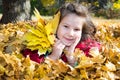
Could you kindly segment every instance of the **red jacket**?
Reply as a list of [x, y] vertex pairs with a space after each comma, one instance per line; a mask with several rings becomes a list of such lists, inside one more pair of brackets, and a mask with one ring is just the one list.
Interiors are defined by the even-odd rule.
[[[76, 48], [80, 48], [79, 49], [84, 51], [82, 52], [84, 52], [86, 56], [91, 56], [89, 54], [89, 50], [93, 47], [98, 47], [99, 51], [100, 49], [100, 43], [99, 43], [96, 41], [94, 41], [89, 39], [84, 41], [83, 41], [79, 43], [78, 44], [76, 47]], [[23, 54], [26, 58], [28, 54], [30, 58], [32, 61], [38, 62], [36, 63], [40, 63], [44, 62], [45, 58], [45, 55], [44, 54], [39, 56], [38, 51], [38, 50], [31, 51], [30, 49], [25, 49], [24, 51], [23, 49]], [[61, 59], [65, 62], [67, 62], [67, 58], [65, 54], [64, 53], [61, 55]]]

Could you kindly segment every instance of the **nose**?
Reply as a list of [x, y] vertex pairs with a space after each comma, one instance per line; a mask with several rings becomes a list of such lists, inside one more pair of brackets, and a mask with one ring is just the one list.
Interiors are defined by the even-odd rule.
[[69, 36], [74, 36], [74, 31], [73, 30], [69, 30], [68, 33]]

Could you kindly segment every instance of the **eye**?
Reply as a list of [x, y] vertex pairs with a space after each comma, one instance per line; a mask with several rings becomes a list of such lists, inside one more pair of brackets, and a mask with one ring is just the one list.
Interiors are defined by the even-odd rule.
[[80, 29], [76, 29], [78, 28], [74, 29], [76, 31], [80, 31]]
[[68, 26], [66, 25], [63, 26], [66, 28], [68, 28]]

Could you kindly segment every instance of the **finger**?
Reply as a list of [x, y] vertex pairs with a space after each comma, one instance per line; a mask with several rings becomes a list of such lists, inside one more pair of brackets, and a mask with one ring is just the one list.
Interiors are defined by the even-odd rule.
[[58, 39], [54, 45], [54, 47], [61, 48], [62, 48], [62, 49], [66, 46], [59, 40]]
[[58, 40], [59, 39], [55, 38], [54, 42], [57, 42]]
[[76, 46], [79, 42], [80, 41], [80, 37], [77, 37], [73, 45], [71, 46]]
[[73, 53], [77, 44], [78, 44], [80, 40], [79, 36], [78, 39], [77, 37], [75, 41], [71, 46], [64, 48], [70, 52], [68, 53]]
[[63, 49], [64, 49], [65, 45], [59, 40], [58, 41], [58, 46]]

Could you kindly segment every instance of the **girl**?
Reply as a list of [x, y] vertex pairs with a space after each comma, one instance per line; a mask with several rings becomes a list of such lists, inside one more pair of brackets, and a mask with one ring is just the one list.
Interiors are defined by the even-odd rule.
[[[96, 48], [100, 49], [100, 44], [94, 40], [94, 35], [96, 31], [96, 29], [94, 25], [89, 16], [87, 8], [79, 4], [73, 3], [66, 3], [66, 4], [62, 6], [59, 10], [61, 15], [60, 16], [60, 20], [56, 33], [56, 40], [51, 53], [46, 56], [54, 60], [61, 59], [65, 62], [66, 62], [72, 66], [74, 66], [74, 65], [76, 61], [75, 57], [73, 55], [75, 48], [80, 48], [78, 49], [83, 50], [86, 56], [90, 56], [89, 54], [89, 50], [93, 47], [98, 47]], [[43, 62], [46, 55], [40, 55], [40, 57], [37, 53], [39, 52], [37, 50], [33, 51], [29, 50], [31, 49], [26, 49], [23, 51], [23, 55], [25, 56], [29, 55], [31, 60], [35, 61], [39, 63]], [[67, 54], [64, 53], [67, 52]]]

